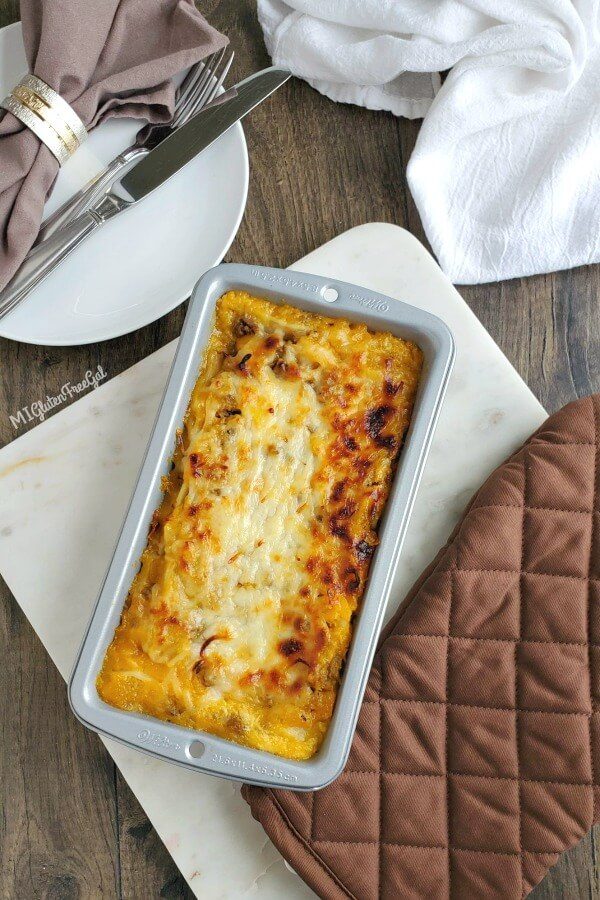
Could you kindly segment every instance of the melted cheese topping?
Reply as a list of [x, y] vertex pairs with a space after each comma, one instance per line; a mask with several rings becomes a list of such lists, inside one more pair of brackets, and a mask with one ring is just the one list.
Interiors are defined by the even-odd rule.
[[291, 758], [307, 759], [317, 751], [327, 730], [355, 613], [364, 591], [369, 565], [377, 543], [376, 527], [389, 492], [393, 471], [409, 421], [422, 362], [418, 347], [386, 333], [372, 333], [363, 325], [319, 316], [233, 291], [218, 301], [215, 327], [178, 439], [171, 472], [164, 482], [164, 499], [153, 519], [141, 564], [96, 685], [105, 702]]

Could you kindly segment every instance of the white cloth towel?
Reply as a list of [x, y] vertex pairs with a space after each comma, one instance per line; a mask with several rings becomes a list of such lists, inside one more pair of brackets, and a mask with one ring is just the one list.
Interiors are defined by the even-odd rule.
[[[273, 63], [286, 67], [332, 99], [390, 111], [397, 115], [425, 118], [406, 174], [429, 240], [443, 269], [456, 284], [480, 283], [557, 270], [600, 261], [600, 0], [309, 0], [258, 0], [259, 16]], [[436, 72], [452, 69], [442, 86]]]

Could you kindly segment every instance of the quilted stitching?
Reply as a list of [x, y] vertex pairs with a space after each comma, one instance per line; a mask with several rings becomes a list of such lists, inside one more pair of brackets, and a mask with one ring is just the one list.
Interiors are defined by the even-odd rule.
[[450, 541], [412, 593], [408, 605], [382, 645], [372, 671], [348, 765], [336, 783], [312, 796], [244, 787], [253, 812], [294, 867], [323, 897], [362, 900], [401, 898], [524, 897], [564, 850], [578, 841], [597, 819], [600, 766], [600, 513], [598, 501], [598, 396], [571, 404], [549, 420], [512, 459], [503, 465], [482, 487]]

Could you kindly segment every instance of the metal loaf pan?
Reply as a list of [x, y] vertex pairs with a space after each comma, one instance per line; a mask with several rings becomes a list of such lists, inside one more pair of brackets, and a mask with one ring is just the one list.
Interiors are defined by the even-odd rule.
[[[195, 288], [160, 408], [126, 517], [70, 681], [69, 698], [74, 713], [83, 724], [126, 745], [195, 770], [266, 786], [311, 791], [326, 786], [341, 773], [348, 755], [400, 551], [453, 362], [454, 344], [450, 331], [439, 318], [411, 306], [357, 286], [314, 275], [256, 266], [224, 264], [206, 272]], [[308, 311], [363, 322], [374, 331], [385, 330], [418, 343], [426, 360], [413, 415], [379, 531], [380, 543], [374, 555], [367, 585], [354, 630], [331, 723], [320, 751], [309, 761], [293, 761], [135, 713], [118, 710], [104, 703], [97, 694], [95, 681], [120, 616], [143, 551], [152, 514], [161, 501], [161, 477], [168, 472], [175, 442], [175, 434], [183, 419], [213, 325], [215, 303], [221, 295], [232, 289], [245, 290], [279, 303], [286, 302]]]

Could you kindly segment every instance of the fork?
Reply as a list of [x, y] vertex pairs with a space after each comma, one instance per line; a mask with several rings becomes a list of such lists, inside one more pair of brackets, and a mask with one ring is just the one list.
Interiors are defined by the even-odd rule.
[[113, 183], [124, 168], [148, 153], [173, 131], [182, 125], [194, 114], [214, 100], [228, 73], [234, 57], [234, 51], [224, 47], [192, 67], [181, 84], [177, 94], [173, 118], [169, 124], [146, 124], [138, 132], [132, 145], [118, 155], [96, 176], [87, 185], [77, 192], [42, 223], [35, 244], [43, 242], [64, 226], [86, 211]]

